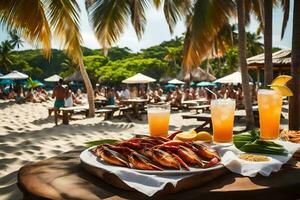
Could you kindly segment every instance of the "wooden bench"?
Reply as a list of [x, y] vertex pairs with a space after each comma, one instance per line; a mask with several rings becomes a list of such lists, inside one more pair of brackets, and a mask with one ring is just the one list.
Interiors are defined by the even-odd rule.
[[192, 110], [196, 110], [197, 115], [198, 114], [200, 109], [202, 112], [209, 109], [210, 107], [210, 105], [200, 105], [198, 106], [189, 106], [188, 109]]
[[[60, 108], [59, 111], [62, 111], [62, 116], [63, 124], [69, 124], [70, 114], [80, 113], [84, 113], [87, 117], [88, 115], [88, 106], [75, 106], [71, 107], [68, 107]], [[57, 118], [57, 114], [56, 112], [56, 116]]]
[[100, 114], [98, 115], [104, 114], [104, 120], [110, 119], [112, 116], [112, 112], [114, 112], [110, 109], [97, 109], [96, 111], [95, 109], [95, 114]]
[[48, 110], [48, 116], [51, 116], [52, 112], [56, 111], [55, 110], [55, 108], [53, 107], [49, 107]]
[[125, 107], [120, 107], [119, 112], [120, 110], [119, 117], [125, 117], [127, 121], [128, 122], [132, 122], [133, 120], [131, 116], [129, 115], [133, 112], [133, 108], [129, 106], [123, 106]]

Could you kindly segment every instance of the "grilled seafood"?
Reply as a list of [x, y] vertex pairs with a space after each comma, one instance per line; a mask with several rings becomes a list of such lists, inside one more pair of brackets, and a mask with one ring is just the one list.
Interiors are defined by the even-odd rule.
[[180, 169], [189, 170], [189, 166], [198, 166], [202, 168], [210, 167], [216, 165], [221, 160], [217, 152], [205, 145], [171, 140], [166, 138], [146, 136], [141, 138], [131, 138], [131, 139], [119, 142], [113, 145], [105, 144], [97, 147], [94, 151], [95, 155], [101, 158], [105, 161], [113, 165], [146, 170], [163, 170], [163, 168], [168, 168], [180, 170]]
[[152, 152], [152, 159], [161, 165], [167, 167], [171, 168], [180, 169], [180, 163], [169, 153], [165, 151], [163, 151], [159, 149], [153, 149]]
[[151, 162], [148, 158], [141, 155], [136, 152], [132, 152], [128, 157], [129, 162], [135, 167], [133, 168], [148, 170], [163, 170], [163, 169], [151, 163]]
[[130, 167], [128, 163], [124, 157], [120, 154], [117, 152], [112, 150], [105, 146], [103, 146], [101, 147], [96, 149], [96, 155], [97, 155], [107, 162], [115, 165], [127, 167]]

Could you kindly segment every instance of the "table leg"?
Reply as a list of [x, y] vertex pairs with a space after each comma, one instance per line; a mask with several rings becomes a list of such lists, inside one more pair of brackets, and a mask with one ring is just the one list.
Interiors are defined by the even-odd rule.
[[68, 112], [67, 111], [63, 111], [63, 124], [68, 125], [69, 123], [69, 119]]

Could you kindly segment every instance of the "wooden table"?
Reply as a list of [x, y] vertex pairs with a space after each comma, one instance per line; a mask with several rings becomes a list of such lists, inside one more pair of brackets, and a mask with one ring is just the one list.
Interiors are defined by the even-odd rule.
[[63, 112], [61, 113], [63, 114], [62, 116], [63, 124], [69, 124], [69, 120], [70, 116], [69, 115], [74, 113], [75, 112], [81, 112], [85, 114], [87, 117], [88, 115], [88, 105], [84, 105], [86, 106], [79, 106], [65, 107], [58, 109]]
[[144, 106], [148, 101], [148, 99], [128, 99], [126, 100], [122, 100], [122, 102], [124, 105], [128, 105], [132, 107], [133, 114], [135, 118], [141, 120], [141, 116], [139, 112], [140, 110], [139, 105], [140, 105]]
[[105, 106], [107, 103], [107, 99], [105, 98], [98, 98], [100, 99], [95, 99], [94, 104], [95, 102], [95, 107], [99, 108]]
[[[75, 199], [79, 200], [83, 199], [87, 200], [92, 199], [148, 199], [146, 196], [138, 192], [118, 189], [87, 173], [80, 165], [79, 155], [80, 151], [67, 152], [60, 156], [51, 158], [47, 160], [28, 165], [21, 168], [18, 175], [18, 186], [24, 195], [24, 199]], [[248, 199], [255, 200], [262, 199], [266, 200], [283, 199], [295, 199], [300, 198], [300, 159], [295, 157], [290, 160], [279, 172], [274, 173], [269, 177], [258, 176], [254, 178], [244, 177], [230, 172], [223, 168], [223, 171], [216, 171], [213, 175], [218, 177], [204, 185], [197, 186], [192, 189], [185, 190], [174, 194], [167, 194], [163, 192], [153, 197], [157, 199], [199, 199], [203, 200], [208, 199], [233, 199], [244, 200]]]

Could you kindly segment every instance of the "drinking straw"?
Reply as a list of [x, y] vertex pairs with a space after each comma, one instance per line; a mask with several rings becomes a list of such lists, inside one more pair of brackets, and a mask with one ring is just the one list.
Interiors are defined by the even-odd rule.
[[218, 99], [217, 94], [216, 94], [209, 89], [207, 88], [204, 89], [206, 90], [215, 96], [216, 99]]

